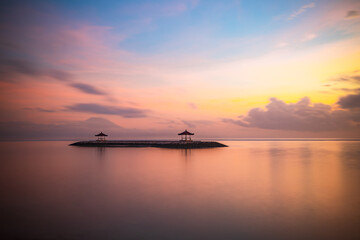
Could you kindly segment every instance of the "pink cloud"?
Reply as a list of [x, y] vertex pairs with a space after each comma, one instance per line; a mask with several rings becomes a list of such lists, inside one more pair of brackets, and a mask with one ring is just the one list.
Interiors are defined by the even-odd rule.
[[314, 8], [315, 7], [315, 3], [313, 2], [305, 5], [304, 5], [301, 7], [296, 11], [292, 13], [288, 19], [288, 20], [292, 20], [293, 19], [304, 12], [308, 9], [310, 8]]
[[[276, 35], [274, 41], [275, 41], [274, 46], [279, 42], [287, 42], [291, 46], [295, 46], [304, 42], [330, 34], [336, 31], [345, 34], [351, 34], [360, 32], [360, 28], [356, 25], [352, 25], [351, 21], [345, 21], [344, 16], [348, 13], [349, 9], [356, 9], [360, 8], [360, 2], [356, 1], [346, 0], [338, 1], [330, 2], [326, 4], [319, 4], [310, 12], [309, 12], [307, 17], [302, 19], [297, 22], [289, 29]], [[305, 10], [299, 13], [304, 12], [308, 8], [303, 8]]]

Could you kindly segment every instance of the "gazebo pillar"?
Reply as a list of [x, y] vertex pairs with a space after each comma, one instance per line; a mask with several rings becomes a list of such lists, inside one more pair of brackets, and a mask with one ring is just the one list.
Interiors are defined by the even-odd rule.
[[190, 141], [188, 142], [192, 141], [191, 139], [191, 135], [194, 135], [194, 133], [191, 133], [186, 130], [184, 132], [177, 134], [181, 136], [180, 142], [181, 141], [187, 142]]
[[109, 135], [107, 135], [102, 132], [99, 132], [101, 133], [94, 135], [98, 137], [97, 141], [101, 141], [104, 142], [105, 141], [105, 137], [107, 136]]

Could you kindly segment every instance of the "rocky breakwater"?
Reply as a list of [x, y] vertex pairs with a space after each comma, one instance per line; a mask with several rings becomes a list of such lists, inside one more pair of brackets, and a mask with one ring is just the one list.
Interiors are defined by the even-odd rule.
[[152, 140], [144, 141], [139, 141], [141, 140], [136, 141], [114, 140], [108, 141], [81, 141], [70, 144], [70, 146], [89, 147], [150, 147], [171, 148], [188, 149], [205, 148], [228, 147], [228, 146], [218, 142], [208, 141], [155, 141], [157, 140], [151, 141]]

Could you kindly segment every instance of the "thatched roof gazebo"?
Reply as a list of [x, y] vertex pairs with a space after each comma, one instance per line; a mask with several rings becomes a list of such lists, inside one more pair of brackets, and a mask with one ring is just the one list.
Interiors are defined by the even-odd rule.
[[102, 132], [99, 132], [101, 133], [94, 135], [99, 138], [96, 140], [99, 141], [105, 141], [105, 137], [109, 136], [107, 135]]
[[184, 132], [177, 134], [181, 136], [180, 142], [181, 141], [192, 141], [191, 139], [191, 135], [194, 135], [194, 133], [191, 133], [186, 130]]

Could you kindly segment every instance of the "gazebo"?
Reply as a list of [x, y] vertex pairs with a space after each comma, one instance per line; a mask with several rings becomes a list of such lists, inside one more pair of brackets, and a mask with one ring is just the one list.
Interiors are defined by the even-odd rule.
[[184, 132], [177, 134], [181, 136], [180, 142], [181, 141], [187, 141], [185, 142], [189, 141], [193, 141], [191, 139], [191, 135], [194, 135], [194, 133], [191, 133], [186, 130]]
[[105, 137], [107, 136], [109, 135], [107, 135], [102, 132], [99, 132], [101, 133], [94, 135], [99, 138], [96, 140], [99, 141], [105, 141]]

